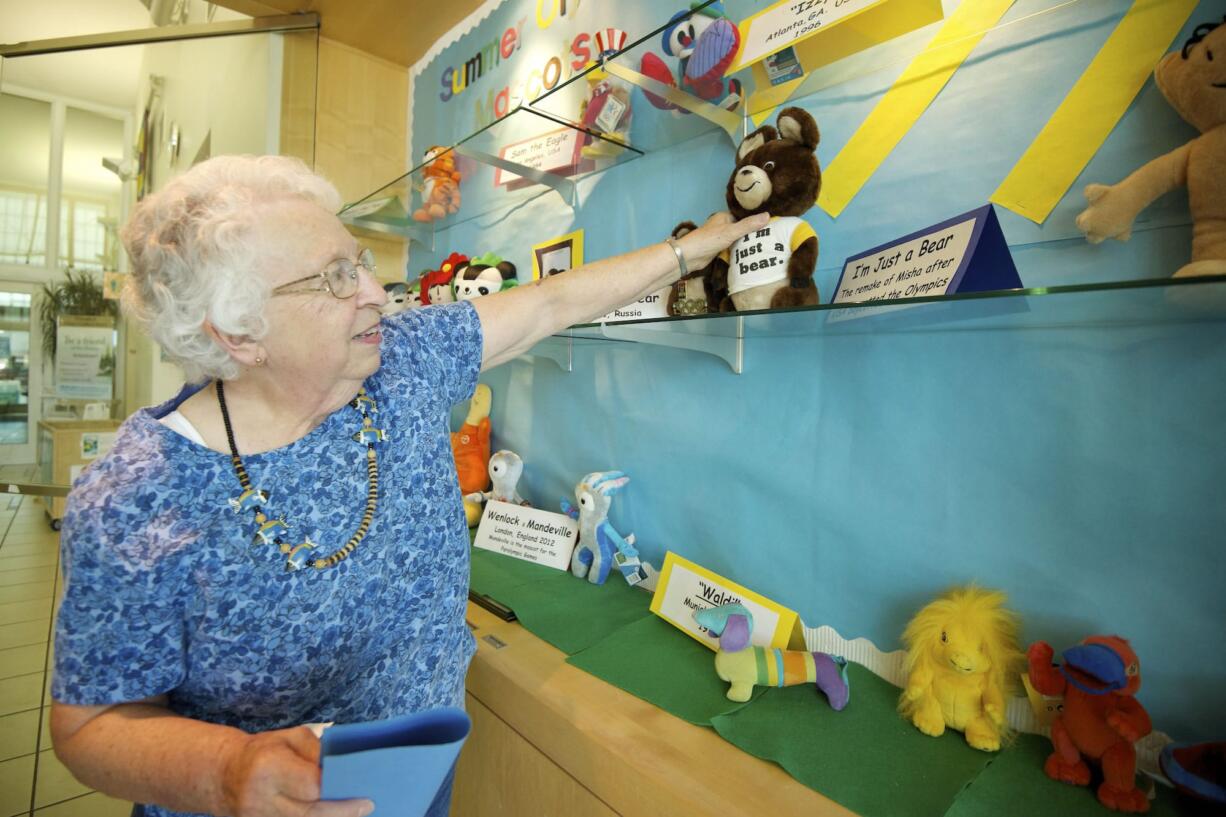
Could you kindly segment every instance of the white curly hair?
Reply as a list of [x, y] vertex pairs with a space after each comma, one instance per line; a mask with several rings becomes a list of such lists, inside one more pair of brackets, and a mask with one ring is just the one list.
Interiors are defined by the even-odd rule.
[[334, 213], [341, 206], [341, 197], [333, 185], [296, 158], [277, 156], [218, 156], [195, 166], [140, 202], [120, 234], [133, 266], [122, 296], [123, 308], [183, 370], [188, 383], [214, 378], [231, 379], [239, 375], [239, 365], [202, 328], [206, 319], [221, 333], [263, 338], [268, 328], [263, 314], [270, 292], [267, 282], [258, 271], [259, 250], [253, 234], [256, 225], [252, 215], [255, 204], [282, 198], [306, 199]]

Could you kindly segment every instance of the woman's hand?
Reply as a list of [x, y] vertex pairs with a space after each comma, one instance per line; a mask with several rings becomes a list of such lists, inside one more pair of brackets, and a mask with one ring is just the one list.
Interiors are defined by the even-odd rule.
[[223, 786], [228, 812], [236, 817], [364, 817], [373, 811], [374, 805], [370, 800], [320, 801], [320, 741], [306, 726], [246, 735], [235, 747], [225, 767]]
[[737, 221], [729, 212], [721, 212], [713, 215], [699, 228], [690, 232], [678, 240], [686, 259], [690, 271], [696, 271], [706, 266], [717, 256], [737, 240], [752, 231], [764, 228], [769, 222], [769, 214], [762, 213]]

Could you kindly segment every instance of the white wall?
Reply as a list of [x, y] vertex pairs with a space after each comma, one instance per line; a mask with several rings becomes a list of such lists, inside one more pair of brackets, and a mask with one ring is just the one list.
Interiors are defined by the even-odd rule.
[[[134, 113], [138, 129], [148, 98], [151, 74], [164, 78], [154, 133], [153, 183], [155, 191], [190, 167], [206, 135], [211, 143], [210, 155], [266, 153], [269, 134], [279, 120], [279, 99], [270, 99], [270, 89], [280, 87], [279, 50], [272, 45], [274, 35], [260, 34], [145, 46]], [[158, 351], [139, 350], [136, 356], [147, 368], [148, 383], [138, 374], [134, 398], [144, 404], [157, 404], [174, 395], [184, 382], [178, 367], [161, 361]], [[181, 148], [177, 160], [172, 160], [166, 146], [173, 125], [179, 127]]]

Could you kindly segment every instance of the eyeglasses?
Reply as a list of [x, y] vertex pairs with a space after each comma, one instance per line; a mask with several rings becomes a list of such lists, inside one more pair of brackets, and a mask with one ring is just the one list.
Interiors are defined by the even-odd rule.
[[[343, 300], [354, 296], [359, 289], [359, 271], [363, 270], [373, 277], [377, 273], [375, 260], [372, 250], [363, 248], [359, 251], [356, 262], [343, 258], [333, 261], [323, 270], [318, 273], [286, 283], [273, 289], [272, 296], [326, 291], [334, 297]], [[300, 287], [295, 290], [291, 287], [317, 279], [321, 281], [320, 285], [312, 287]]]

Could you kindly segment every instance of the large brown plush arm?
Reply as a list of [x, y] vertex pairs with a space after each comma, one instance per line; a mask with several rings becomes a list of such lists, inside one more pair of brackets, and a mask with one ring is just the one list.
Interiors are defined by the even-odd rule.
[[1140, 212], [1162, 195], [1186, 184], [1191, 147], [1191, 142], [1174, 151], [1151, 161], [1114, 186], [1089, 185], [1084, 193], [1091, 205], [1077, 217], [1076, 224], [1091, 243], [1097, 244], [1111, 237], [1124, 242], [1130, 238], [1133, 224]]
[[818, 256], [818, 239], [815, 235], [804, 241], [791, 255], [788, 262], [788, 275], [791, 286], [798, 288], [807, 288], [812, 282]]

